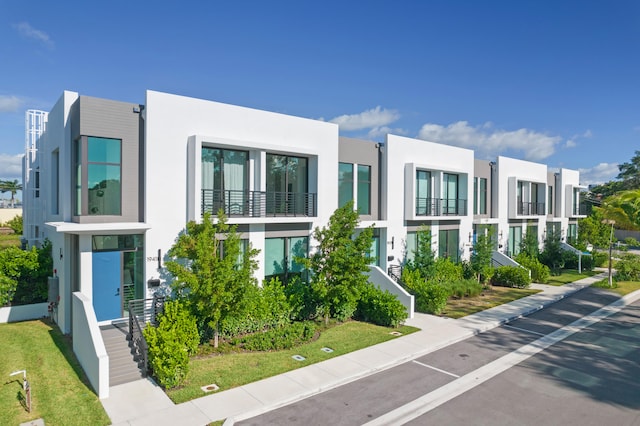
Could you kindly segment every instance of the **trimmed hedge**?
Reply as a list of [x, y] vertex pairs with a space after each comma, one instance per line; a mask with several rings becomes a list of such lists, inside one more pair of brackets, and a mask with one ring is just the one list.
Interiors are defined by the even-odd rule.
[[550, 275], [550, 271], [549, 267], [543, 264], [536, 258], [532, 258], [521, 252], [515, 259], [518, 263], [531, 271], [531, 281], [539, 283], [544, 283], [548, 282]]
[[443, 311], [449, 297], [449, 292], [446, 286], [432, 281], [427, 281], [421, 276], [420, 271], [407, 271], [403, 273], [402, 279], [410, 293], [415, 296], [415, 307], [418, 312], [428, 313], [437, 315]]
[[492, 284], [498, 286], [502, 286], [516, 288], [527, 288], [531, 283], [531, 279], [529, 276], [529, 271], [521, 267], [513, 266], [501, 266], [496, 269], [492, 278]]
[[378, 325], [390, 327], [397, 327], [406, 321], [408, 315], [404, 306], [395, 295], [391, 294], [388, 290], [382, 290], [374, 285], [368, 284], [361, 289], [360, 299], [354, 317], [360, 320]]

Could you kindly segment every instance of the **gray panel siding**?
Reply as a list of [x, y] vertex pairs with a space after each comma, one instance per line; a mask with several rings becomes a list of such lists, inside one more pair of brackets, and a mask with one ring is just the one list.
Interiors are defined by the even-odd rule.
[[[367, 165], [371, 167], [371, 215], [361, 215], [361, 219], [368, 220], [379, 220], [380, 191], [380, 176], [379, 151], [376, 143], [371, 141], [340, 137], [339, 140], [339, 162]], [[336, 176], [336, 185], [338, 184]]]
[[[493, 213], [492, 194], [493, 196], [494, 186], [492, 180], [492, 169], [491, 162], [483, 160], [474, 159], [474, 178], [483, 178], [487, 179], [487, 197], [486, 201], [487, 205], [487, 214], [480, 215], [475, 213], [474, 218], [485, 218], [494, 217]], [[473, 212], [473, 205], [472, 205], [474, 198], [472, 197], [470, 201], [471, 208], [471, 212]]]
[[134, 113], [133, 109], [140, 105], [103, 99], [81, 96], [78, 101], [79, 105], [79, 135], [122, 139], [122, 161], [121, 168], [122, 190], [122, 207], [121, 216], [83, 216], [77, 217], [78, 223], [139, 222], [143, 216], [141, 199], [143, 183], [141, 177], [141, 147], [141, 118], [139, 113]]

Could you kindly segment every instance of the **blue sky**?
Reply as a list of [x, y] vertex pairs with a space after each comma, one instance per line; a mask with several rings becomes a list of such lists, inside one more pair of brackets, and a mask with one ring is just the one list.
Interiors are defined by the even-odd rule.
[[86, 95], [142, 103], [146, 88], [340, 123], [342, 135], [382, 141], [386, 132], [472, 148], [480, 159], [503, 155], [581, 170], [583, 183], [603, 182], [616, 177], [619, 163], [629, 161], [640, 144], [640, 2], [623, 0], [421, 1], [226, 1], [136, 2], [116, 0], [105, 2], [0, 0], [0, 179], [20, 178], [20, 157], [24, 151], [24, 111], [29, 108], [49, 110], [65, 89]]

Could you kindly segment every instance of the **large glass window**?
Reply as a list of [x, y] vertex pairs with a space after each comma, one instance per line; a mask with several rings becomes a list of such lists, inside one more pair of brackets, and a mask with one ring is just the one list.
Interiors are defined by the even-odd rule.
[[551, 215], [553, 214], [553, 188], [552, 186], [548, 186], [548, 214]]
[[507, 251], [508, 251], [507, 255], [513, 257], [520, 253], [520, 248], [522, 240], [522, 226], [510, 226], [509, 229], [508, 244]]
[[447, 215], [453, 215], [458, 214], [458, 186], [458, 175], [454, 174], [444, 173], [443, 176], [443, 193], [444, 209], [443, 213]]
[[479, 178], [479, 189], [478, 187], [479, 194], [479, 203], [478, 210], [479, 214], [483, 215], [487, 214], [487, 178]]
[[338, 196], [339, 198], [338, 202], [340, 207], [344, 206], [345, 204], [354, 199], [354, 179], [353, 164], [349, 163], [344, 163], [340, 162], [339, 165], [339, 192]]
[[452, 262], [457, 263], [459, 260], [459, 232], [458, 228], [453, 230], [440, 230], [438, 240], [438, 253], [439, 257], [449, 258]]
[[309, 198], [308, 189], [308, 158], [271, 154], [267, 154], [267, 212], [271, 214], [307, 214], [310, 210], [310, 203], [313, 201]]
[[367, 165], [358, 165], [357, 186], [357, 207], [359, 214], [366, 215], [371, 214], [371, 208], [370, 204], [371, 194], [371, 167]]
[[308, 237], [287, 237], [265, 238], [265, 280], [269, 280], [273, 278], [279, 278], [281, 282], [287, 284], [294, 277], [300, 277], [304, 279], [304, 266], [300, 263], [296, 262], [295, 258], [302, 257], [306, 257], [308, 252]]
[[577, 241], [578, 232], [578, 228], [577, 224], [568, 224], [567, 235], [566, 240], [567, 238], [567, 244], [574, 245]]
[[203, 147], [201, 157], [201, 175], [202, 197], [204, 209], [214, 214], [222, 208], [227, 215], [245, 214], [248, 207], [248, 152], [242, 151], [220, 149], [207, 147]]
[[[90, 137], [82, 137], [75, 142], [76, 178], [76, 211], [76, 215], [121, 215], [121, 139]], [[83, 164], [86, 164], [86, 169], [83, 169]], [[86, 199], [86, 209], [84, 205]]]
[[430, 171], [418, 170], [416, 172], [416, 215], [426, 215], [430, 216], [433, 215], [430, 206], [432, 205], [431, 194], [431, 175]]

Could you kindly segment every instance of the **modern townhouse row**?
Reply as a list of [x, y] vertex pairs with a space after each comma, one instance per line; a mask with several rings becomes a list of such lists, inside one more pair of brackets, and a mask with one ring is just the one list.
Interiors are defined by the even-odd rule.
[[363, 227], [375, 226], [373, 252], [379, 275], [403, 264], [416, 248], [416, 232], [425, 225], [431, 230], [434, 252], [455, 260], [468, 259], [476, 236], [485, 232], [494, 238], [497, 257], [517, 254], [523, 234], [534, 231], [541, 244], [552, 227], [569, 243], [577, 236], [577, 219], [583, 216], [579, 208], [579, 171], [564, 169], [552, 171], [546, 165], [499, 156], [494, 162], [475, 159], [472, 150], [389, 134], [379, 143], [340, 137], [337, 124], [147, 90], [145, 105], [89, 97], [65, 91], [49, 113], [31, 113], [39, 130], [27, 145], [24, 168], [24, 235], [31, 246], [47, 239], [52, 243], [54, 264], [59, 284], [59, 300], [55, 307], [55, 318], [64, 333], [70, 333], [80, 315], [74, 312], [74, 297], [82, 299], [84, 309], [93, 310], [98, 323], [125, 318], [129, 300], [147, 298], [165, 287], [169, 279], [163, 266], [166, 254], [189, 220], [201, 220], [203, 213], [224, 210], [230, 224], [236, 224], [244, 242], [259, 250], [257, 278], [288, 277], [303, 271], [294, 258], [313, 250], [312, 230], [325, 225], [336, 208], [353, 199]]

